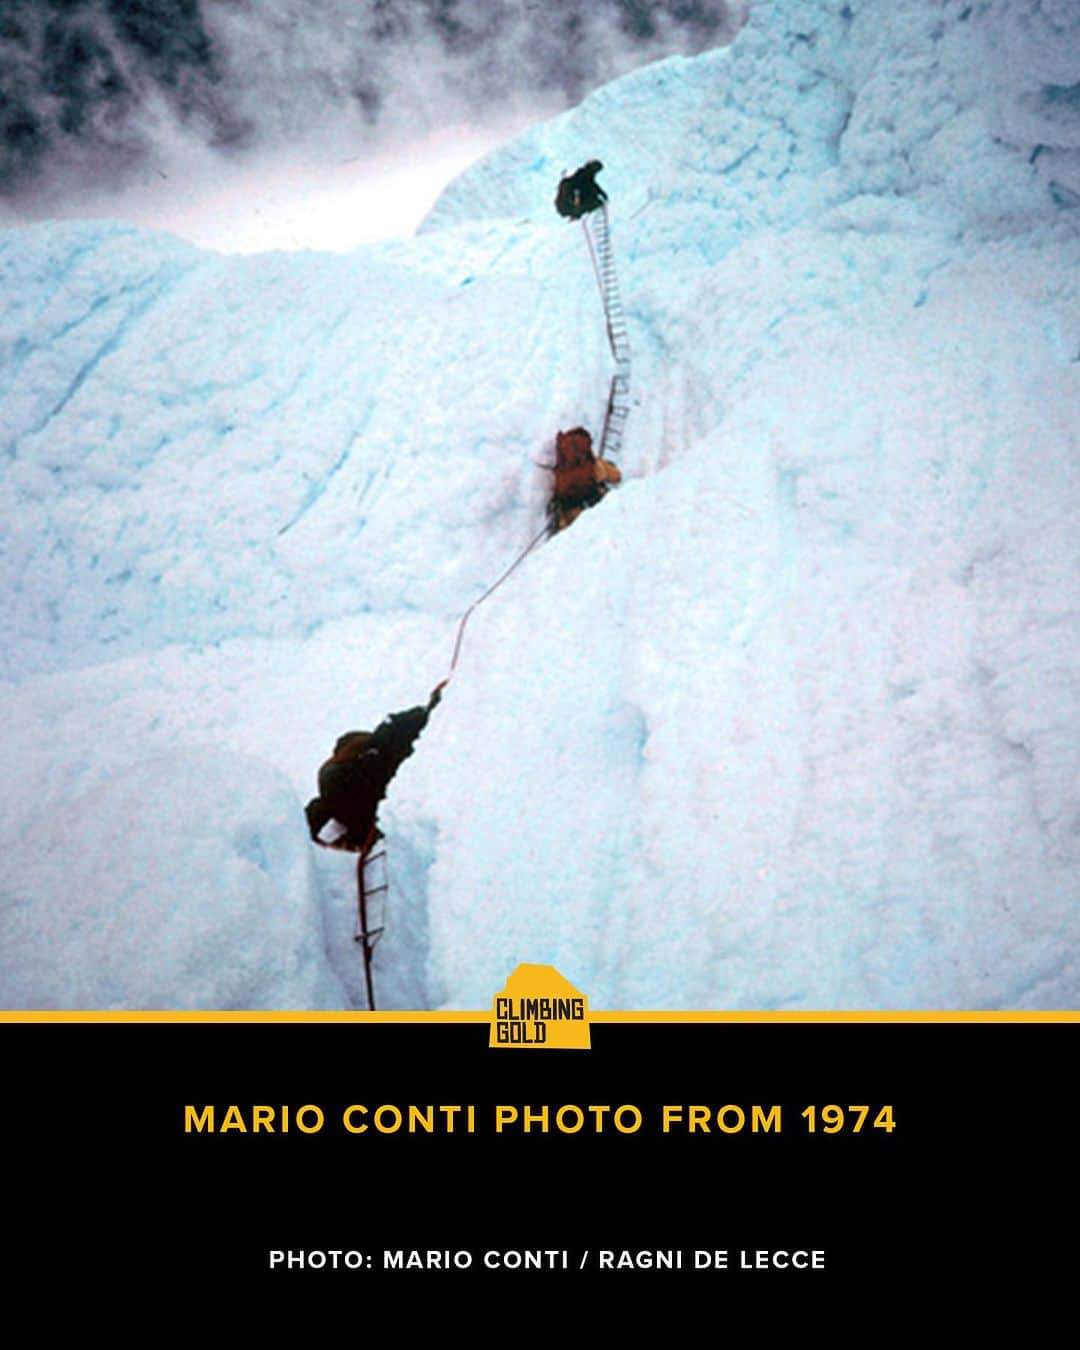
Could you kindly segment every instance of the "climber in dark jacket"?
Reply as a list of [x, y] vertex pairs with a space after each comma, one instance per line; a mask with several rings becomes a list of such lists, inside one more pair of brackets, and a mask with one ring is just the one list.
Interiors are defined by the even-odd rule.
[[379, 804], [400, 764], [412, 753], [414, 743], [426, 725], [430, 713], [440, 702], [444, 681], [433, 691], [427, 704], [387, 716], [373, 732], [349, 731], [337, 739], [332, 756], [318, 770], [319, 795], [307, 803], [306, 814], [312, 839], [323, 844], [320, 834], [331, 820], [336, 820], [346, 833], [333, 841], [333, 846], [362, 852], [377, 835], [376, 817]]
[[607, 200], [607, 193], [595, 182], [596, 174], [604, 168], [600, 160], [591, 160], [574, 172], [560, 181], [555, 202], [559, 214], [575, 220], [592, 211], [599, 209]]

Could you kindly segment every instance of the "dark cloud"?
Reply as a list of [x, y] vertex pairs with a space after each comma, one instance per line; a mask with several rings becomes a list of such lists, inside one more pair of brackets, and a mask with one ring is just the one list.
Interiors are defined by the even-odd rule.
[[0, 31], [0, 182], [9, 190], [24, 187], [31, 173], [85, 170], [120, 175], [148, 149], [149, 136], [139, 117], [148, 100], [156, 95], [178, 120], [198, 125], [204, 136], [227, 135], [231, 127], [227, 101], [218, 93], [219, 72], [197, 0], [6, 0]]
[[4, 0], [0, 18], [0, 191], [10, 197], [58, 194], [86, 182], [123, 184], [151, 164], [163, 161], [178, 138], [236, 155], [338, 130], [354, 143], [374, 143], [385, 128], [400, 136], [409, 126], [422, 133], [448, 116], [496, 120], [501, 106], [537, 98], [569, 104], [606, 79], [668, 52], [693, 52], [729, 40], [743, 14], [741, 0], [367, 0], [321, 0], [317, 6], [298, 0]]

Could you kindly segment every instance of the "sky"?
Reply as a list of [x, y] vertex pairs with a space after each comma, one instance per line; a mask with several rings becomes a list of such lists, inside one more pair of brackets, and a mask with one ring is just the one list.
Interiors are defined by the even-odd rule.
[[742, 0], [437, 0], [328, 0], [317, 7], [286, 0], [45, 0], [7, 0], [0, 21], [0, 227], [51, 218], [107, 218], [165, 229], [226, 253], [303, 248], [346, 250], [373, 239], [411, 234], [445, 184], [473, 161], [520, 130], [579, 101], [589, 90], [641, 64], [675, 52], [693, 53], [728, 41], [745, 15]]

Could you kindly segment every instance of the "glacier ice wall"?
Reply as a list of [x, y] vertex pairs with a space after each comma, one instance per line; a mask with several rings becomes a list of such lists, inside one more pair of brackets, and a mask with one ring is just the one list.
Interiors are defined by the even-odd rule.
[[[2, 790], [4, 1000], [204, 1003], [357, 1001], [348, 858], [308, 855], [300, 807], [337, 732], [420, 700], [446, 671], [458, 617], [541, 527], [554, 431], [601, 420], [610, 363], [582, 234], [550, 211], [559, 172], [601, 157], [635, 360], [622, 489], [542, 548], [472, 616], [452, 686], [387, 799], [392, 921], [378, 958], [385, 1004], [483, 1006], [518, 961], [553, 962], [600, 1007], [1076, 1007], [1080, 844], [1077, 548], [1080, 239], [1070, 181], [1072, 56], [1068, 9], [1045, 3], [761, 4], [731, 50], [640, 70], [492, 154], [448, 189], [418, 239], [333, 258], [302, 254], [223, 260], [157, 236], [105, 226], [45, 227], [1, 236], [0, 420], [4, 450], [4, 750], [14, 770]], [[266, 910], [296, 980], [213, 941], [106, 962], [107, 912], [128, 913], [136, 933], [159, 918], [146, 879], [165, 812], [169, 876], [202, 858], [185, 891], [186, 931], [232, 929], [232, 912]], [[235, 816], [255, 810], [270, 835], [259, 855], [284, 860], [276, 882], [236, 843]], [[169, 785], [161, 807], [117, 830], [129, 781], [154, 803], [153, 772]], [[203, 754], [236, 758], [231, 772], [191, 773]], [[1053, 88], [1031, 121], [1016, 118], [1029, 90]], [[58, 914], [82, 926], [80, 945], [57, 940]], [[82, 890], [69, 887], [71, 856], [84, 858]]]

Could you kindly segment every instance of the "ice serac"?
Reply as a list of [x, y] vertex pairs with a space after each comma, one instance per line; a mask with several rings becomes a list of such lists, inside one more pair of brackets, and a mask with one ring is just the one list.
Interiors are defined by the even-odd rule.
[[1074, 206], [1080, 201], [1080, 9], [1070, 0], [1028, 0], [1027, 4], [1008, 0], [991, 0], [983, 8], [986, 41], [981, 54], [993, 88], [992, 126], [1004, 140], [1027, 150], [1039, 173], [1064, 200]]
[[[471, 618], [453, 682], [386, 802], [392, 908], [375, 964], [382, 1005], [485, 1007], [518, 963], [552, 964], [599, 1008], [1080, 1007], [1080, 568], [1074, 527], [1080, 505], [1080, 218], [1073, 187], [1072, 9], [1034, 1], [760, 4], [731, 50], [642, 69], [489, 156], [447, 190], [418, 239], [333, 258], [304, 254], [225, 260], [160, 237], [103, 226], [48, 227], [1, 236], [0, 420], [4, 433], [4, 758], [0, 945], [21, 953], [0, 975], [8, 1004], [292, 1005], [359, 1000], [350, 858], [309, 852], [301, 807], [337, 734], [422, 700], [447, 669], [457, 619], [541, 528], [555, 431], [600, 422], [611, 364], [583, 237], [551, 210], [559, 172], [600, 157], [635, 365], [620, 489], [539, 550]], [[186, 874], [178, 961], [155, 946], [166, 889]], [[115, 911], [135, 935], [106, 959]], [[71, 907], [70, 860], [77, 857], [87, 896]]]
[[[0, 896], [4, 940], [0, 952], [0, 1007], [154, 1009], [340, 1008], [346, 996], [329, 963], [309, 846], [295, 819], [295, 797], [286, 779], [267, 764], [209, 749], [132, 764], [104, 785], [64, 803], [62, 809], [34, 820], [22, 840], [7, 847]], [[236, 792], [237, 777], [244, 779], [245, 791]]]
[[[558, 965], [606, 1006], [1075, 1006], [1080, 993], [1077, 953], [1080, 840], [1077, 546], [1078, 224], [1067, 187], [1070, 100], [1045, 82], [1069, 88], [1076, 75], [1075, 10], [1045, 4], [760, 4], [731, 50], [638, 72], [486, 159], [447, 190], [428, 223], [433, 230], [494, 212], [539, 213], [556, 174], [594, 155], [604, 160], [636, 362], [626, 490], [546, 549], [517, 587], [478, 618], [456, 707], [484, 732], [473, 744], [445, 731], [450, 758], [468, 754], [474, 787], [467, 805], [456, 806], [432, 753], [410, 781], [409, 807], [439, 799], [442, 846], [431, 875], [437, 996], [476, 1005], [516, 954]], [[1001, 119], [1043, 81], [1039, 117], [1003, 136]], [[545, 783], [542, 832], [535, 831], [537, 774]]]
[[575, 291], [541, 301], [544, 283], [519, 265], [499, 279], [484, 277], [488, 257], [511, 242], [485, 234], [468, 250], [438, 241], [426, 248], [370, 250], [344, 259], [301, 253], [226, 260], [148, 233], [96, 224], [48, 226], [0, 235], [0, 275], [16, 299], [0, 319], [6, 361], [0, 375], [0, 422], [5, 463], [0, 567], [9, 584], [0, 634], [0, 671], [11, 677], [152, 651], [166, 644], [219, 642], [239, 635], [288, 638], [321, 622], [362, 612], [451, 611], [464, 603], [526, 517], [551, 402], [581, 401], [603, 377], [601, 344], [580, 343], [579, 375], [556, 392], [545, 375], [523, 382], [519, 371], [543, 366], [559, 332], [580, 327], [587, 311]]

